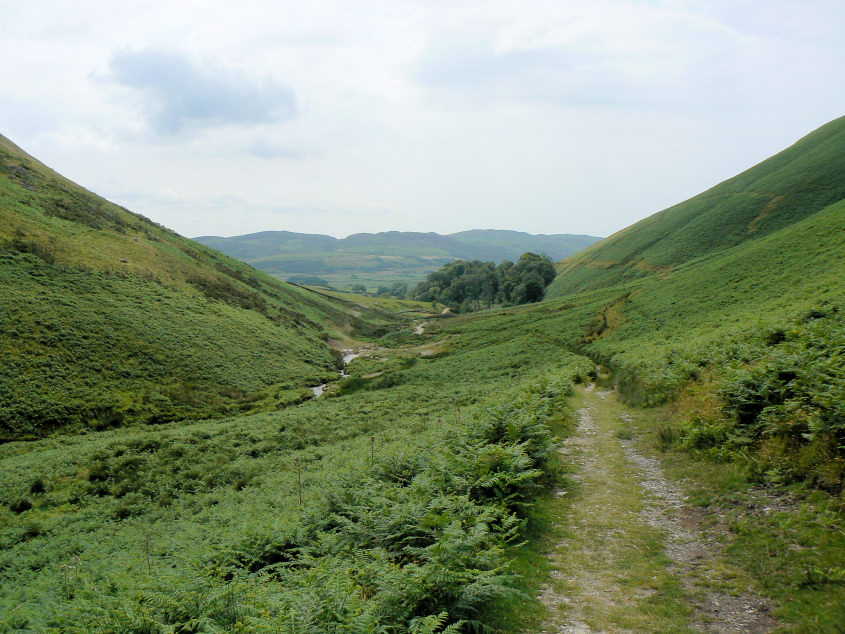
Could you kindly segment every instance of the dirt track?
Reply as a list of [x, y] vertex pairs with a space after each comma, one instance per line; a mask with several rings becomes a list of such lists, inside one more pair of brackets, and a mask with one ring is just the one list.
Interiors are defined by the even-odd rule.
[[688, 505], [680, 488], [666, 479], [660, 461], [641, 452], [634, 440], [617, 432], [633, 419], [612, 393], [590, 386], [583, 391], [583, 405], [578, 411], [578, 425], [574, 434], [565, 440], [560, 451], [572, 469], [568, 487], [557, 490], [561, 527], [560, 536], [550, 550], [551, 578], [538, 597], [546, 606], [550, 615], [541, 632], [586, 633], [604, 631], [635, 632], [650, 631], [769, 632], [778, 624], [770, 615], [767, 602], [751, 594], [730, 595], [713, 586], [709, 573], [719, 562], [719, 545], [707, 540], [697, 526], [695, 510]]

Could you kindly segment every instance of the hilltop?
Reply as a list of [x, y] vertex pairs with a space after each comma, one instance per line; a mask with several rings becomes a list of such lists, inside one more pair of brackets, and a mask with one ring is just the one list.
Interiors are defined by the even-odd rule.
[[457, 259], [490, 261], [497, 263], [507, 260], [516, 261], [525, 252], [544, 253], [557, 260], [577, 252], [601, 239], [593, 236], [560, 234], [538, 235], [506, 230], [471, 230], [448, 235], [396, 231], [354, 234], [342, 239], [325, 235], [297, 233], [285, 231], [269, 231], [232, 237], [202, 236], [194, 239], [199, 242], [239, 259], [282, 279], [300, 275], [322, 278], [333, 286], [346, 289], [355, 284], [361, 284], [374, 291], [378, 285], [404, 281], [410, 286], [424, 279], [427, 274], [445, 264]]

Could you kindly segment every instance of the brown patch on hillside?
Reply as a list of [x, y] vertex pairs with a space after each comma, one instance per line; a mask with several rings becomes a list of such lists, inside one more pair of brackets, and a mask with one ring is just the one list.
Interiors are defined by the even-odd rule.
[[639, 260], [632, 263], [635, 269], [663, 275], [668, 274], [673, 269], [672, 265], [659, 265], [650, 263], [644, 260]]
[[748, 225], [748, 233], [754, 233], [759, 227], [760, 223], [776, 209], [779, 203], [783, 200], [784, 196], [781, 195], [773, 197], [770, 201]]
[[623, 313], [624, 304], [631, 296], [633, 292], [628, 292], [604, 307], [590, 325], [587, 331], [582, 338], [582, 343], [590, 343], [605, 336], [620, 326], [625, 322], [625, 317]]

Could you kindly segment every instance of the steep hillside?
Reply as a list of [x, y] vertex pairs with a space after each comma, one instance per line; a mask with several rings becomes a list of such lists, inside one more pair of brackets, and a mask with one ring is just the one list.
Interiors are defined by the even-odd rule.
[[771, 158], [693, 198], [660, 212], [621, 231], [561, 263], [558, 278], [548, 291], [552, 297], [618, 283], [646, 276], [663, 274], [678, 265], [775, 232], [812, 215], [845, 197], [845, 116], [827, 124]]
[[635, 400], [654, 402], [695, 376], [735, 342], [758, 338], [796, 318], [821, 312], [834, 320], [833, 307], [845, 300], [845, 200], [777, 232], [678, 267], [670, 274], [603, 289], [614, 297], [604, 305], [583, 336], [583, 348], [627, 376], [631, 388], [640, 391]]
[[341, 240], [325, 235], [302, 234], [284, 231], [258, 233], [226, 238], [207, 236], [196, 238], [200, 242], [237, 258], [280, 278], [286, 278], [302, 274], [321, 277], [338, 288], [348, 288], [355, 284], [362, 284], [372, 291], [380, 284], [401, 281], [410, 285], [424, 279], [426, 274], [455, 259], [493, 261], [516, 260], [525, 252], [546, 253], [555, 260], [568, 256], [596, 242], [600, 238], [578, 235], [534, 235], [513, 231], [489, 230], [472, 230], [449, 235], [397, 231], [353, 234]]
[[[789, 149], [704, 194], [640, 222], [563, 263], [550, 291], [549, 306], [571, 306], [593, 297], [592, 313], [569, 310], [569, 321], [557, 331], [568, 346], [611, 368], [622, 392], [633, 402], [653, 405], [679, 398], [685, 404], [679, 436], [684, 445], [719, 457], [744, 462], [763, 480], [805, 481], [838, 491], [845, 480], [845, 434], [842, 405], [845, 400], [845, 328], [841, 313], [845, 308], [845, 119], [838, 119], [808, 136]], [[558, 330], [550, 321], [547, 332]]]
[[0, 137], [0, 350], [5, 362], [0, 367], [0, 436], [10, 438], [41, 434], [56, 428], [101, 428], [136, 421], [158, 422], [183, 417], [208, 416], [248, 408], [259, 399], [277, 405], [306, 397], [309, 385], [317, 384], [336, 373], [337, 357], [325, 342], [331, 336], [360, 327], [372, 331], [393, 318], [383, 311], [349, 310], [348, 304], [290, 286], [237, 261], [191, 241], [88, 192], [34, 160], [5, 138]]

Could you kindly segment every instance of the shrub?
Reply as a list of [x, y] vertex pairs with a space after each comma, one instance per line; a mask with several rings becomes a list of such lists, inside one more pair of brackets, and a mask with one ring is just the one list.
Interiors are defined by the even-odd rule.
[[[747, 459], [750, 472], [759, 479], [782, 483], [801, 480], [832, 490], [839, 490], [842, 484], [845, 453], [845, 332], [838, 320], [839, 310], [831, 307], [813, 310], [798, 320], [762, 334], [757, 345], [745, 348], [721, 368], [719, 379], [707, 388], [712, 394], [704, 399], [712, 404], [704, 408], [704, 414], [694, 411], [688, 414], [683, 426], [683, 445], [689, 448], [703, 449], [715, 457]], [[715, 412], [712, 402], [717, 402], [719, 406]]]
[[670, 424], [662, 424], [656, 431], [656, 444], [659, 451], [665, 452], [671, 449], [677, 445], [679, 440], [679, 436], [677, 428]]
[[45, 492], [45, 485], [43, 480], [39, 477], [32, 482], [29, 490], [31, 494], [41, 494]]
[[9, 505], [10, 510], [16, 514], [20, 514], [33, 508], [32, 502], [25, 498], [21, 498], [16, 500]]
[[276, 581], [274, 611], [299, 632], [345, 631], [358, 628], [362, 631], [379, 631], [388, 624], [397, 630], [434, 631], [442, 626], [453, 632], [465, 621], [483, 629], [485, 612], [496, 598], [515, 595], [505, 546], [519, 539], [526, 513], [552, 474], [555, 453], [547, 421], [562, 414], [562, 399], [572, 389], [569, 379], [546, 377], [494, 403], [464, 431], [442, 443], [377, 457], [373, 464], [341, 475], [297, 518], [285, 518], [277, 528], [256, 531], [220, 553], [209, 564], [213, 574], [234, 580], [244, 573]]

